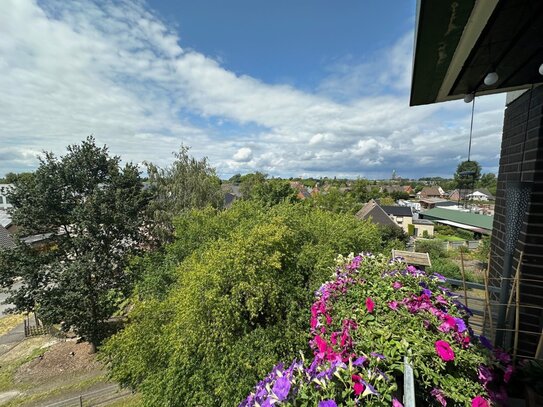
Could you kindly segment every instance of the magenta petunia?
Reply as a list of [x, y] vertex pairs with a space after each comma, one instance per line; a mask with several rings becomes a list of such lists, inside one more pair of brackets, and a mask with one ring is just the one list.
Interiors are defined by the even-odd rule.
[[397, 310], [398, 306], [398, 302], [393, 300], [388, 303], [389, 308], [393, 310]]
[[404, 407], [402, 403], [395, 398], [393, 398], [392, 403], [392, 407]]
[[392, 285], [392, 287], [396, 290], [400, 289], [403, 286], [401, 282], [397, 281], [395, 281]]
[[486, 399], [481, 396], [478, 396], [474, 398], [471, 403], [472, 407], [489, 407], [489, 405]]
[[366, 300], [366, 307], [368, 312], [371, 313], [374, 311], [375, 304], [373, 300], [369, 297]]
[[450, 361], [454, 360], [455, 356], [454, 352], [448, 342], [441, 340], [439, 340], [435, 342], [435, 348], [436, 352], [443, 361]]

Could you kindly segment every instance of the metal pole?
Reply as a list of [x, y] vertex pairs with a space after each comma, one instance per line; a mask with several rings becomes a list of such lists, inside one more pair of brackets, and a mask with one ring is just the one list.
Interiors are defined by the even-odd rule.
[[411, 365], [408, 360], [407, 356], [404, 356], [404, 395], [403, 399], [404, 403], [404, 407], [415, 407], [415, 391], [414, 380], [413, 369]]

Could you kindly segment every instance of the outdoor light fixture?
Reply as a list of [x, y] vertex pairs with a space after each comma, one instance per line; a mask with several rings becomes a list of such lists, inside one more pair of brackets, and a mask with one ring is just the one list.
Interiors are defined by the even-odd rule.
[[488, 86], [494, 85], [498, 81], [499, 77], [497, 73], [495, 71], [487, 74], [484, 79], [484, 84]]
[[[475, 96], [475, 94], [473, 93], [469, 93], [464, 96], [464, 102], [467, 103], [471, 103], [473, 100]], [[541, 67], [540, 70], [541, 72]]]
[[539, 67], [539, 74], [542, 75], [543, 75], [543, 62]]

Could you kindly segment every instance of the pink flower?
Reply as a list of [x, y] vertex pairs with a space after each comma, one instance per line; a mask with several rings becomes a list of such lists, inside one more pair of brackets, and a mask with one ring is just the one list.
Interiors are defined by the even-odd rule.
[[354, 392], [356, 396], [360, 395], [364, 390], [365, 388], [364, 384], [362, 382], [362, 378], [358, 375], [352, 375], [351, 377], [353, 381], [353, 386]]
[[478, 396], [474, 398], [471, 403], [472, 407], [489, 407], [489, 405], [486, 399], [485, 400], [482, 396]]
[[444, 393], [440, 390], [436, 388], [435, 388], [431, 391], [431, 395], [443, 406], [446, 406], [447, 404]]
[[398, 302], [396, 301], [390, 301], [388, 304], [389, 308], [393, 310], [397, 310], [398, 306]]
[[368, 312], [371, 313], [374, 311], [375, 304], [371, 298], [369, 296], [366, 300], [366, 307]]
[[510, 381], [512, 374], [514, 370], [513, 366], [511, 365], [509, 365], [506, 369], [503, 378], [505, 383], [507, 383]]
[[392, 284], [392, 287], [396, 290], [400, 289], [403, 285], [402, 286], [401, 282], [397, 281]]
[[354, 388], [354, 392], [356, 396], [360, 395], [364, 390], [365, 388], [363, 384], [358, 382], [356, 383], [354, 383], [353, 388]]
[[400, 402], [395, 398], [393, 398], [392, 403], [392, 407], [403, 407], [403, 404]]
[[439, 357], [444, 361], [450, 361], [454, 360], [455, 356], [454, 352], [447, 341], [439, 340], [435, 342], [435, 349]]
[[315, 338], [315, 342], [319, 350], [319, 352], [325, 352], [327, 349], [327, 342], [322, 338], [318, 335]]

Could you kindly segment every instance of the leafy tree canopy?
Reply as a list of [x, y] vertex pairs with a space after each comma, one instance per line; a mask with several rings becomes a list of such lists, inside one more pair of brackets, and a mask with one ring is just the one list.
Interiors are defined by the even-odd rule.
[[481, 177], [481, 168], [480, 164], [476, 161], [464, 161], [459, 164], [455, 173], [454, 177], [456, 184], [456, 188], [463, 189], [470, 189], [474, 187], [477, 183]]
[[[64, 329], [74, 328], [84, 339], [96, 345], [103, 336], [106, 320], [110, 318], [118, 301], [129, 291], [131, 282], [124, 271], [128, 254], [137, 251], [140, 241], [141, 213], [146, 204], [138, 169], [135, 165], [127, 164], [121, 168], [119, 157], [111, 157], [106, 147], [97, 147], [93, 138], [89, 137], [79, 145], [69, 145], [67, 154], [58, 158], [51, 153], [44, 153], [37, 170], [30, 176], [16, 178], [9, 200], [13, 205], [13, 220], [22, 235], [43, 234], [47, 241], [38, 248], [31, 248], [20, 242], [17, 249], [1, 253], [1, 285], [11, 290], [11, 298], [18, 311], [36, 311], [42, 320], [51, 323], [61, 323]], [[17, 279], [21, 283], [19, 288], [11, 284]]]
[[[185, 213], [176, 220], [177, 240], [166, 248], [167, 256], [162, 260], [149, 258], [139, 269], [141, 281], [136, 290], [135, 307], [130, 316], [132, 322], [121, 332], [110, 339], [104, 347], [104, 358], [110, 363], [112, 379], [141, 391], [145, 405], [232, 406], [240, 402], [259, 376], [268, 371], [277, 361], [299, 356], [296, 349], [302, 349], [307, 341], [306, 331], [309, 323], [309, 305], [314, 291], [330, 276], [335, 252], [348, 253], [360, 249], [380, 251], [380, 235], [375, 225], [357, 220], [351, 215], [336, 214], [315, 209], [307, 205], [282, 203], [268, 208], [257, 201], [238, 201], [228, 211], [198, 210]], [[161, 279], [166, 268], [174, 281], [165, 292]]]
[[149, 205], [147, 213], [148, 217], [148, 226], [155, 243], [159, 246], [164, 243], [169, 242], [173, 239], [173, 217], [193, 208], [203, 208], [209, 205], [215, 208], [221, 208], [224, 202], [224, 195], [221, 189], [221, 183], [214, 169], [210, 165], [206, 158], [199, 160], [189, 155], [189, 147], [181, 146], [180, 151], [174, 154], [176, 159], [172, 165], [166, 168], [161, 168], [151, 163], [147, 163], [149, 190], [152, 195], [152, 199]]

